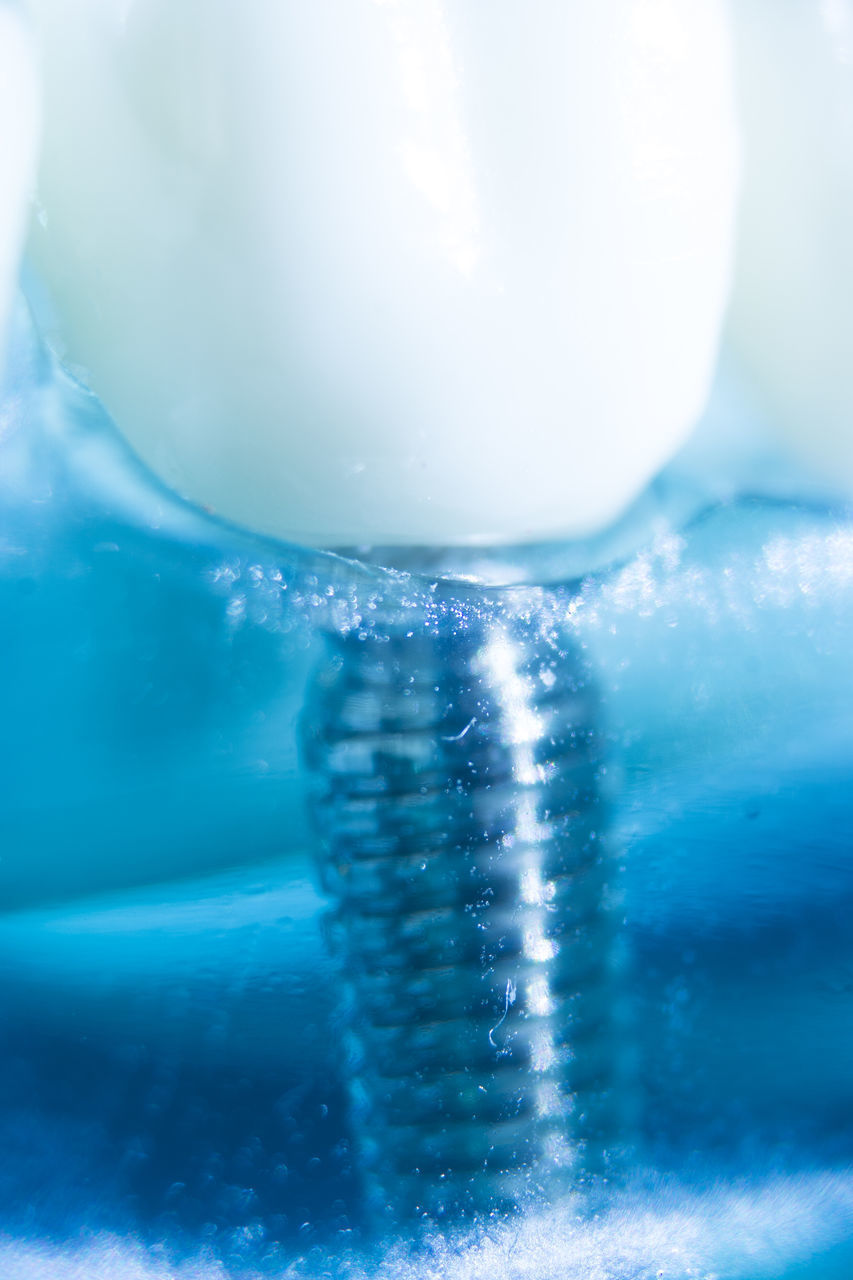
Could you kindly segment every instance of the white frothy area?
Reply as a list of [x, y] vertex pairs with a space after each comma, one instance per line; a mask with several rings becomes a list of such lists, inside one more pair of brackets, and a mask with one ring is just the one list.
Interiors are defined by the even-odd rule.
[[[609, 1209], [589, 1218], [574, 1200], [552, 1210], [530, 1213], [516, 1220], [486, 1225], [457, 1236], [428, 1235], [418, 1247], [398, 1242], [370, 1257], [352, 1250], [326, 1251], [316, 1247], [297, 1257], [284, 1257], [260, 1271], [240, 1268], [241, 1277], [274, 1276], [316, 1280], [532, 1280], [746, 1280], [751, 1277], [829, 1276], [820, 1257], [844, 1242], [853, 1231], [853, 1177], [848, 1173], [814, 1173], [734, 1186], [719, 1186], [701, 1194], [661, 1184], [641, 1194], [631, 1194]], [[163, 1250], [113, 1235], [97, 1234], [66, 1244], [0, 1237], [0, 1271], [7, 1280], [222, 1280], [235, 1273], [225, 1264], [208, 1256], [170, 1261]]]

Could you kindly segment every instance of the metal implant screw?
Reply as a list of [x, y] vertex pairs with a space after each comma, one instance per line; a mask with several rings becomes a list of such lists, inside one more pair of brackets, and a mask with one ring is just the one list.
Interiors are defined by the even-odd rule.
[[599, 783], [602, 754], [596, 694], [577, 648], [547, 643], [531, 622], [488, 612], [461, 617], [454, 611], [428, 631], [406, 632], [402, 628], [328, 635], [328, 656], [314, 677], [301, 728], [305, 761], [314, 778], [313, 803], [321, 881], [333, 904], [333, 925], [341, 966], [351, 1060], [350, 1111], [357, 1157], [371, 1207], [399, 1219], [417, 1213], [435, 1218], [512, 1209], [532, 1196], [547, 1196], [600, 1166], [615, 1135], [611, 1100], [613, 919], [607, 907], [609, 868], [601, 833], [604, 816]]

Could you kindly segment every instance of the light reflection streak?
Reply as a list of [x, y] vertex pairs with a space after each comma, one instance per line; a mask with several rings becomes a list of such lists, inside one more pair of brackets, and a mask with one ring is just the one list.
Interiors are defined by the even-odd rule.
[[402, 3], [398, 0], [373, 0], [387, 13], [397, 61], [397, 77], [406, 110], [408, 128], [399, 145], [402, 167], [412, 187], [421, 194], [439, 220], [441, 245], [447, 259], [463, 277], [472, 275], [482, 257], [481, 229], [471, 153], [465, 128], [460, 78], [444, 5], [438, 0]]
[[[538, 814], [536, 786], [545, 779], [547, 770], [535, 757], [547, 730], [542, 716], [537, 710], [534, 680], [522, 674], [525, 656], [503, 628], [496, 626], [483, 650], [481, 658], [482, 667], [501, 709], [502, 737], [508, 748], [515, 783], [506, 827], [513, 845], [525, 846], [525, 856], [520, 862], [517, 913], [523, 922], [521, 961], [545, 966], [559, 955], [559, 944], [549, 933], [557, 887], [543, 864], [544, 852], [553, 836], [552, 828]], [[567, 1098], [556, 1079], [548, 1077], [562, 1065], [564, 1056], [557, 1044], [553, 1019], [559, 1008], [552, 992], [546, 971], [528, 978], [523, 987], [520, 1015], [535, 1022], [529, 1036], [529, 1065], [536, 1078], [533, 1088], [534, 1112], [541, 1120], [566, 1115]], [[565, 1153], [552, 1162], [562, 1165], [569, 1162]]]

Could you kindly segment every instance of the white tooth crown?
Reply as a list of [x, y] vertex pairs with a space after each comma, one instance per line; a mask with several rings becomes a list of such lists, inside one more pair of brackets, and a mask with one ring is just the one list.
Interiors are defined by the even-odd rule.
[[727, 289], [737, 161], [728, 28], [721, 0], [453, 0], [135, 0], [37, 0], [46, 69], [47, 125], [39, 192], [45, 217], [32, 228], [32, 253], [53, 291], [68, 358], [81, 365], [143, 457], [181, 492], [259, 530], [323, 544], [509, 542], [589, 533], [617, 515], [682, 442], [705, 401]]
[[3, 360], [4, 338], [12, 296], [16, 287], [20, 255], [28, 211], [28, 201], [34, 170], [38, 128], [38, 98], [29, 33], [17, 12], [0, 1], [0, 368]]
[[733, 6], [737, 31], [739, 93], [745, 145], [744, 188], [730, 329], [734, 347], [763, 398], [767, 421], [798, 460], [814, 474], [842, 492], [853, 492], [853, 4], [848, 0], [738, 0]]

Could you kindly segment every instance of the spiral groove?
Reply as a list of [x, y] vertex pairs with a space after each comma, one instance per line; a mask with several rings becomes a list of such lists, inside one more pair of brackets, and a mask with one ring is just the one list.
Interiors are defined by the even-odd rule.
[[385, 1212], [437, 1215], [509, 1208], [593, 1169], [612, 1139], [608, 1097], [613, 1051], [609, 1000], [613, 927], [606, 905], [609, 870], [599, 833], [603, 818], [599, 789], [602, 750], [596, 726], [596, 698], [576, 651], [544, 648], [525, 623], [491, 620], [443, 635], [362, 633], [330, 638], [331, 655], [315, 680], [302, 727], [306, 762], [316, 779], [314, 806], [323, 886], [335, 903], [334, 930], [346, 979], [353, 1129], [370, 1197]]

